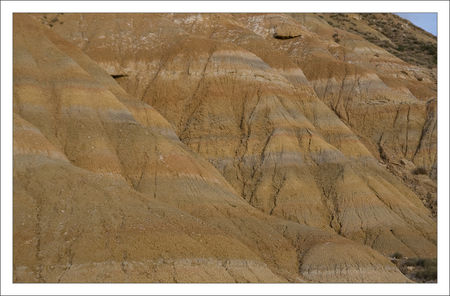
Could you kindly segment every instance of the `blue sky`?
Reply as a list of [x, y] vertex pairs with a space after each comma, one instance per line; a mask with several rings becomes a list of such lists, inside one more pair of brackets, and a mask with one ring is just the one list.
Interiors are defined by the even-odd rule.
[[395, 14], [410, 21], [417, 26], [427, 31], [436, 36], [437, 34], [437, 13], [397, 13]]

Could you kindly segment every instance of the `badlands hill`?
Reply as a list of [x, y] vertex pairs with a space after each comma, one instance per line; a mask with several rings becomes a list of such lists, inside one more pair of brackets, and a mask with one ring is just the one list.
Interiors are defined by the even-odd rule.
[[327, 21], [331, 26], [339, 28], [361, 36], [371, 42], [385, 49], [389, 52], [407, 62], [414, 65], [425, 66], [431, 69], [436, 67], [437, 63], [437, 41], [436, 37], [420, 28], [415, 26], [409, 21], [394, 14], [363, 13], [361, 14], [319, 14], [319, 17]]
[[14, 14], [14, 282], [404, 282], [409, 281], [389, 259], [396, 252], [408, 257], [435, 258], [436, 254], [436, 107], [436, 70], [409, 63], [358, 35], [329, 24], [320, 15], [244, 14]]

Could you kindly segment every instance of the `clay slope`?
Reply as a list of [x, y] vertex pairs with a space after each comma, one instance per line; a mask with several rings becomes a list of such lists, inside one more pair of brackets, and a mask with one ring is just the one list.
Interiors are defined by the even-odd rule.
[[[416, 194], [386, 168], [387, 155], [406, 158], [431, 166], [436, 162], [429, 152], [435, 150], [435, 129], [426, 130], [421, 135], [424, 113], [435, 104], [414, 96], [406, 86], [412, 79], [392, 79], [396, 86], [387, 85], [378, 75], [380, 70], [366, 58], [374, 50], [385, 62], [380, 64], [386, 77], [395, 77], [393, 68], [411, 66], [362, 39], [343, 32], [339, 33], [353, 39], [346, 48], [328, 39], [314, 19], [298, 20], [286, 15], [207, 14], [183, 15], [65, 15], [59, 17], [63, 23], [52, 27], [55, 31], [75, 43], [119, 82], [126, 91], [154, 107], [172, 124], [181, 141], [212, 163], [240, 195], [249, 203], [267, 214], [333, 232], [369, 246], [387, 255], [399, 252], [408, 256], [432, 257], [436, 255], [436, 224]], [[381, 122], [397, 114], [393, 129]], [[433, 84], [431, 78], [423, 82], [429, 86]], [[406, 130], [406, 142], [401, 133]], [[420, 73], [426, 74], [425, 70], [417, 68]], [[385, 156], [379, 157], [380, 148]], [[351, 45], [353, 51], [346, 52]]]
[[431, 69], [437, 67], [437, 38], [431, 34], [416, 26], [409, 21], [394, 14], [380, 13], [363, 13], [359, 14], [318, 14], [319, 17], [324, 19], [330, 25], [355, 34], [359, 35], [374, 44], [385, 49], [389, 52], [412, 65], [425, 66]]
[[179, 140], [166, 120], [150, 106], [128, 94], [102, 69], [75, 47], [44, 27], [27, 15], [15, 14], [14, 22], [14, 282], [223, 282], [384, 281], [408, 281], [397, 268], [378, 252], [327, 231], [266, 215], [243, 200], [212, 165], [187, 149]]
[[[388, 169], [403, 180], [435, 214], [436, 204], [437, 125], [436, 116], [437, 95], [436, 90], [436, 68], [431, 70], [415, 65], [408, 64], [357, 35], [331, 27], [318, 15], [294, 15], [295, 20], [314, 33], [311, 38], [306, 36], [299, 47], [297, 43], [289, 41], [283, 45], [285, 50], [296, 63], [300, 65], [320, 98], [359, 136], [370, 151], [387, 165]], [[395, 33], [401, 38], [411, 35], [412, 28]], [[430, 37], [418, 35], [425, 44], [434, 44]], [[356, 15], [351, 18], [364, 19], [365, 15]], [[387, 19], [398, 18], [387, 15]]]
[[[285, 44], [287, 53], [300, 65], [319, 96], [353, 129], [362, 136], [366, 137], [380, 149], [385, 150], [385, 158], [405, 158], [430, 171], [436, 166], [436, 71], [408, 64], [358, 36], [332, 27], [316, 16], [304, 15], [295, 18], [315, 34], [316, 40], [306, 38], [301, 47], [294, 48], [294, 44]], [[298, 59], [298, 54], [306, 50], [309, 52], [304, 60]], [[319, 71], [312, 65], [320, 65], [329, 70]], [[317, 52], [325, 46], [329, 48], [328, 52]]]

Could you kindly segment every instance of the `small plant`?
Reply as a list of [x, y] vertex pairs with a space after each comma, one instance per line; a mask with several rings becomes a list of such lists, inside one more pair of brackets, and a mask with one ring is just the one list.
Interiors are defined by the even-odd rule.
[[422, 268], [425, 264], [425, 259], [419, 258], [410, 258], [405, 261], [405, 265], [410, 266], [422, 266]]
[[338, 33], [334, 33], [333, 36], [332, 36], [335, 42], [338, 43], [340, 42], [340, 37], [339, 39]]
[[431, 44], [422, 44], [421, 46], [421, 50], [426, 51], [430, 54], [432, 54], [437, 51], [437, 49], [435, 45]]
[[430, 281], [438, 279], [437, 278], [437, 270], [425, 269], [425, 270], [417, 272], [415, 276], [420, 279], [422, 279], [426, 281]]
[[401, 253], [397, 252], [396, 251], [393, 255], [392, 253], [392, 258], [399, 259], [403, 258], [403, 255]]
[[437, 262], [436, 258], [405, 258], [401, 259], [397, 259], [392, 261], [399, 267], [400, 271], [404, 274], [409, 278], [417, 282], [436, 282], [437, 278]]
[[437, 263], [436, 259], [421, 259], [417, 262], [417, 266], [419, 266], [423, 267], [423, 270], [419, 270], [415, 275], [416, 277], [425, 281], [436, 281], [437, 277]]
[[425, 168], [421, 167], [416, 167], [418, 168], [414, 169], [412, 173], [415, 175], [425, 175], [427, 174], [427, 170]]

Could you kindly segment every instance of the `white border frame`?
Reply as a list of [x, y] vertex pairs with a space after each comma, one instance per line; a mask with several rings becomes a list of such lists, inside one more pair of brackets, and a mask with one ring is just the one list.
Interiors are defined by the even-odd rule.
[[[244, 1], [240, 2], [232, 1], [213, 2], [199, 1], [148, 2], [134, 1], [125, 2], [79, 1], [33, 1], [7, 2], [1, 1], [1, 8], [1, 66], [1, 186], [1, 294], [67, 295], [86, 294], [99, 295], [104, 294], [113, 295], [136, 294], [134, 295], [153, 294], [167, 295], [172, 294], [201, 295], [214, 294], [256, 294], [260, 295], [281, 294], [291, 295], [298, 294], [317, 295], [321, 294], [352, 295], [364, 294], [389, 295], [399, 294], [420, 295], [432, 294], [449, 295], [449, 193], [449, 83], [449, 3], [445, 1], [375, 1], [371, 2], [347, 1], [274, 1], [260, 2]], [[438, 12], [438, 189], [438, 284], [432, 284], [67, 284], [12, 284], [12, 94], [12, 12], [55, 12]]]

